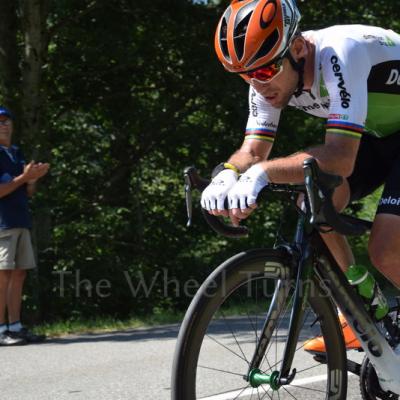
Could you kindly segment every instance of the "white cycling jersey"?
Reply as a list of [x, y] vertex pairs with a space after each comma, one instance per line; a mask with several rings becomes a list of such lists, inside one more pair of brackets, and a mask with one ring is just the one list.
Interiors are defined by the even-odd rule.
[[[327, 119], [327, 132], [357, 138], [366, 133], [381, 137], [400, 131], [400, 36], [391, 30], [361, 25], [342, 25], [315, 31], [304, 32], [303, 36], [311, 40], [315, 45], [314, 83], [310, 91], [303, 92], [301, 96], [291, 98], [289, 105], [313, 115]], [[249, 99], [249, 117], [246, 129], [246, 138], [266, 140], [273, 142], [279, 122], [281, 110], [271, 106], [265, 98], [250, 86]]]

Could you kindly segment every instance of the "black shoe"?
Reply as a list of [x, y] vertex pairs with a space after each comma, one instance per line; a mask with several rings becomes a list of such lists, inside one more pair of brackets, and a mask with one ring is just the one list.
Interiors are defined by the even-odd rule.
[[15, 332], [9, 331], [7, 333], [11, 338], [16, 339], [21, 339], [25, 341], [27, 343], [39, 343], [43, 342], [46, 338], [46, 336], [44, 335], [39, 335], [35, 334], [27, 329], [28, 328], [22, 328], [19, 332]]
[[23, 338], [12, 337], [9, 333], [8, 331], [5, 332], [0, 334], [0, 346], [11, 346], [24, 345], [27, 343], [25, 339]]

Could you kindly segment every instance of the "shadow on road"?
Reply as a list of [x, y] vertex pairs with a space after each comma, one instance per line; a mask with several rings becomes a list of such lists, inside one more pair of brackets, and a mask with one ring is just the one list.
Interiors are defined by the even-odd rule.
[[[95, 342], [117, 342], [142, 341], [165, 340], [176, 340], [180, 325], [174, 324], [150, 328], [144, 328], [103, 333], [84, 334], [67, 336], [59, 338], [48, 339], [45, 343], [48, 345], [55, 344], [69, 344]], [[251, 320], [247, 317], [231, 317], [224, 320], [214, 320], [208, 332], [212, 336], [232, 336], [232, 330], [244, 339], [247, 335], [250, 342], [255, 334], [255, 328], [256, 324], [254, 319]], [[284, 342], [287, 338], [286, 331], [289, 320], [285, 318], [282, 322], [280, 328], [280, 333], [275, 339]], [[257, 329], [261, 329], [261, 322], [259, 319]], [[307, 328], [304, 333], [304, 339], [307, 339]]]

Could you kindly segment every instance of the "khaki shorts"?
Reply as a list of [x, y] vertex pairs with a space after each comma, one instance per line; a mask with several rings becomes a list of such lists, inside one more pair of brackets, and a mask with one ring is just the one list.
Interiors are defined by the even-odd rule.
[[31, 241], [30, 231], [25, 228], [14, 228], [12, 229], [0, 230], [0, 270], [25, 269], [31, 269], [36, 267], [35, 259]]

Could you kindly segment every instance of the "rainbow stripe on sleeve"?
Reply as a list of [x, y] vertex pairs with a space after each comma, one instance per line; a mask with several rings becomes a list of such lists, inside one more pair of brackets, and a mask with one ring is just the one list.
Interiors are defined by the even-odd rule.
[[263, 128], [255, 128], [251, 129], [246, 129], [245, 135], [245, 140], [255, 139], [258, 140], [262, 140], [267, 141], [273, 143], [275, 139], [276, 133], [275, 131], [269, 129]]
[[361, 138], [364, 131], [364, 126], [359, 125], [351, 123], [335, 120], [328, 120], [326, 128], [327, 133], [340, 135], [357, 139]]

